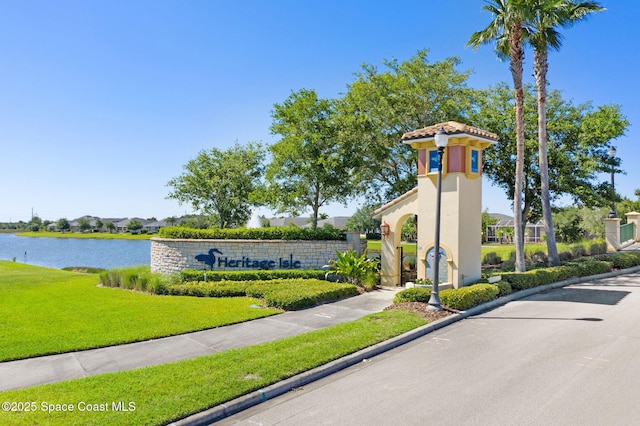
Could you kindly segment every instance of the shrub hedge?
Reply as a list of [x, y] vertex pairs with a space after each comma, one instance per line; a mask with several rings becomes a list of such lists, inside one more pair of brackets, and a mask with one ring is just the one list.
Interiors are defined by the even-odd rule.
[[258, 270], [236, 271], [206, 271], [189, 269], [180, 272], [180, 278], [182, 282], [201, 281], [236, 281], [259, 280], [292, 279], [296, 278], [301, 279], [324, 279], [327, 271], [319, 270]]
[[[487, 302], [496, 298], [500, 291], [497, 285], [489, 284], [477, 284], [461, 288], [459, 289], [449, 289], [443, 290], [439, 293], [442, 305], [452, 309], [461, 310], [465, 310], [482, 303]], [[413, 302], [417, 302], [428, 303], [431, 294], [431, 290], [426, 288], [410, 288], [398, 292], [394, 298], [394, 303]]]
[[217, 228], [213, 229], [196, 229], [190, 228], [173, 226], [175, 227], [164, 227], [159, 230], [158, 236], [162, 238], [185, 239], [243, 239], [266, 240], [338, 240], [342, 241], [346, 240], [346, 234], [342, 231], [337, 229], [325, 228], [313, 229], [293, 227], [244, 228], [224, 229]]
[[415, 302], [428, 303], [430, 298], [431, 290], [426, 288], [408, 288], [397, 293], [394, 297], [394, 303]]
[[508, 295], [512, 293], [512, 288], [509, 282], [505, 281], [499, 281], [494, 284], [498, 287], [499, 292], [497, 297], [500, 297]]
[[[480, 283], [458, 289], [448, 289], [440, 292], [441, 301], [443, 305], [453, 309], [465, 310], [498, 297], [507, 295], [514, 291], [519, 291], [568, 279], [574, 277], [584, 277], [609, 272], [614, 269], [624, 269], [640, 265], [640, 252], [620, 252], [611, 254], [601, 254], [589, 257], [585, 257], [554, 267], [534, 269], [522, 273], [510, 272], [501, 272], [502, 280], [494, 284], [485, 283], [486, 278]], [[394, 303], [411, 302], [418, 302], [427, 303], [430, 297], [431, 289], [421, 288], [411, 288], [398, 292], [394, 299]], [[578, 246], [571, 249], [570, 252], [579, 253], [583, 251], [583, 247]], [[589, 247], [589, 251], [593, 248], [595, 252], [601, 248], [598, 242], [595, 247]]]
[[588, 259], [583, 260], [568, 262], [561, 266], [531, 270], [522, 273], [512, 272], [505, 272], [501, 273], [502, 279], [507, 281], [511, 286], [514, 291], [522, 290], [556, 282], [575, 277], [580, 277], [598, 274], [608, 272], [612, 270], [612, 263], [607, 261]]
[[264, 281], [228, 281], [206, 282], [192, 282], [164, 287], [164, 294], [171, 295], [205, 297], [253, 297], [263, 299], [267, 306], [286, 310], [295, 310], [302, 309], [326, 302], [358, 294], [358, 290], [354, 285], [348, 284], [333, 283], [316, 279], [275, 279]]
[[442, 304], [452, 309], [461, 310], [466, 310], [474, 306], [487, 302], [496, 298], [499, 293], [498, 285], [488, 284], [477, 284], [457, 289], [447, 289], [440, 292], [440, 297]]
[[617, 252], [619, 253], [605, 254], [592, 257], [597, 260], [598, 260], [611, 262], [614, 269], [624, 269], [640, 265], [640, 252]]

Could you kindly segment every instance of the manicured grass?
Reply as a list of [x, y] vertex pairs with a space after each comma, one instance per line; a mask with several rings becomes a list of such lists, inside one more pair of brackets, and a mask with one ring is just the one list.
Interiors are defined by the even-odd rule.
[[[510, 254], [515, 252], [515, 248], [513, 245], [503, 244], [496, 244], [494, 245], [483, 245], [481, 251], [482, 259], [488, 252], [494, 252], [503, 259], [509, 259]], [[412, 255], [416, 255], [416, 244], [404, 242], [402, 244], [404, 254]], [[381, 241], [377, 240], [369, 240], [367, 243], [367, 250], [380, 251], [381, 249]], [[526, 250], [542, 251], [546, 253], [546, 244], [531, 244], [529, 243], [525, 245]], [[558, 249], [562, 250], [564, 246], [563, 244], [558, 244]]]
[[90, 239], [114, 239], [137, 240], [148, 240], [157, 235], [155, 234], [141, 234], [119, 233], [97, 232], [88, 233], [82, 232], [64, 232], [66, 233], [58, 232], [42, 231], [34, 232], [31, 231], [27, 232], [23, 232], [15, 234], [19, 236], [32, 237], [65, 238]]
[[[488, 245], [482, 245], [481, 252], [483, 258], [487, 253], [494, 252], [504, 260], [508, 260], [511, 256], [515, 256], [515, 246], [511, 244], [496, 244]], [[547, 247], [546, 243], [526, 243], [524, 247], [526, 257], [526, 253], [531, 253], [540, 252], [547, 253]], [[567, 250], [572, 244], [561, 243], [557, 243], [558, 253]]]
[[[415, 255], [416, 251], [416, 243], [402, 242], [403, 252], [405, 254], [411, 255]], [[380, 252], [381, 248], [381, 240], [367, 240], [367, 249]]]
[[[515, 256], [515, 246], [511, 244], [493, 244], [491, 245], [482, 245], [481, 250], [481, 257], [483, 260], [487, 253], [493, 252], [503, 260], [508, 260], [512, 254]], [[528, 244], [524, 247], [529, 247], [533, 245]], [[546, 245], [543, 250], [546, 252]], [[537, 245], [541, 246], [543, 245], [535, 244]]]
[[97, 286], [99, 280], [97, 275], [76, 273], [0, 260], [0, 361], [106, 346], [178, 334], [240, 322], [276, 314], [279, 310], [250, 307], [261, 304], [261, 300], [250, 298], [201, 298], [174, 296], [159, 296]]
[[[333, 360], [425, 324], [426, 320], [405, 310], [393, 310], [370, 315], [359, 320], [276, 341], [199, 358], [137, 370], [103, 375], [65, 382], [0, 393], [0, 401], [33, 401], [39, 409], [35, 412], [0, 412], [0, 425], [58, 424], [99, 425], [164, 424], [206, 409]], [[73, 404], [77, 408], [72, 412], [42, 412], [42, 402], [50, 404]], [[108, 411], [98, 412], [78, 411], [79, 402], [101, 404], [107, 404]], [[121, 412], [113, 410], [112, 402], [134, 403], [135, 411]], [[351, 395], [356, 399], [363, 396]]]

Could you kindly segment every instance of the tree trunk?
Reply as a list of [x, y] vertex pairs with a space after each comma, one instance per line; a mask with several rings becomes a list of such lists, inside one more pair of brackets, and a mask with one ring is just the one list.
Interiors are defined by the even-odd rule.
[[319, 206], [320, 190], [319, 185], [316, 183], [315, 187], [313, 203], [312, 208], [312, 229], [315, 230], [317, 229], [319, 210], [320, 204]]
[[548, 262], [549, 266], [556, 266], [560, 264], [557, 248], [553, 224], [550, 200], [547, 149], [546, 106], [546, 78], [548, 66], [547, 61], [547, 53], [546, 46], [534, 49], [534, 73], [537, 89], [538, 113], [539, 162], [541, 185], [541, 196], [543, 220], [546, 237], [548, 256]]
[[522, 80], [523, 68], [523, 57], [524, 55], [522, 33], [522, 22], [515, 22], [512, 27], [510, 44], [509, 48], [510, 52], [510, 68], [514, 85], [514, 90], [516, 121], [516, 131], [517, 153], [515, 176], [514, 201], [514, 228], [515, 226], [514, 239], [516, 256], [515, 263], [515, 268], [516, 272], [524, 272], [526, 268], [524, 257], [524, 245], [522, 217], [522, 202], [524, 171], [524, 143], [525, 139], [524, 128], [524, 97]]

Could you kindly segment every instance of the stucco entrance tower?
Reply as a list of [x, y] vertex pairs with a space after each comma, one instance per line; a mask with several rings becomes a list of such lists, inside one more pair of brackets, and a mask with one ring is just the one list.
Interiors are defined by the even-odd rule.
[[409, 215], [417, 214], [417, 225], [418, 233], [416, 266], [418, 279], [433, 277], [434, 260], [435, 206], [437, 184], [438, 154], [434, 139], [435, 133], [442, 127], [449, 137], [443, 156], [440, 231], [440, 258], [439, 275], [442, 289], [449, 287], [458, 288], [478, 280], [481, 275], [482, 154], [484, 149], [499, 141], [495, 134], [456, 122], [444, 122], [403, 134], [402, 141], [418, 151], [418, 187], [375, 211], [374, 217], [380, 218], [384, 225], [389, 225], [389, 234], [382, 241], [382, 264], [381, 277], [382, 285], [395, 286], [400, 284], [400, 263], [397, 256], [402, 224]]

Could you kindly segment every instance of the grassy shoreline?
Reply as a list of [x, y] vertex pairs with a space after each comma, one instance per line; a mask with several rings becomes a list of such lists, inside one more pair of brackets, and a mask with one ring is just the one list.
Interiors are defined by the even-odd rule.
[[17, 236], [26, 237], [58, 238], [94, 239], [114, 239], [137, 240], [149, 240], [156, 234], [141, 234], [119, 233], [97, 232], [66, 232], [38, 231], [36, 232], [30, 231], [20, 232], [16, 233]]

